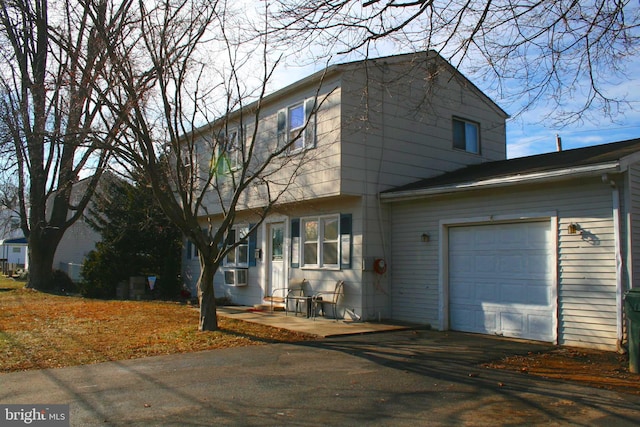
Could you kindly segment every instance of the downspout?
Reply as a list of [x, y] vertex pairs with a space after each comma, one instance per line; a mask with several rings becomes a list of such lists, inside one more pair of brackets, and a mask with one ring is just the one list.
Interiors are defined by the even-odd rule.
[[[616, 269], [616, 311], [617, 339], [616, 344], [618, 352], [622, 350], [623, 334], [623, 294], [624, 290], [623, 273], [623, 262], [621, 246], [622, 242], [621, 238], [623, 234], [621, 229], [620, 212], [620, 190], [613, 180], [608, 181], [612, 188], [612, 211], [614, 234], [615, 255]], [[606, 174], [602, 176], [605, 181]]]

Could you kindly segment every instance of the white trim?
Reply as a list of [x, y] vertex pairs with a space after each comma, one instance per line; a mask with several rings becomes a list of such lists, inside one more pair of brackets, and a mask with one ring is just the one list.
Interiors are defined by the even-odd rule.
[[[245, 269], [249, 268], [249, 259], [252, 257], [249, 253], [249, 224], [240, 223], [232, 226], [231, 229], [235, 234], [235, 239], [234, 244], [245, 240], [247, 243], [240, 243], [232, 250], [235, 260], [232, 264], [228, 262], [228, 257], [231, 252], [227, 253], [223, 259], [222, 266], [223, 268], [232, 269], [236, 268], [239, 269]], [[247, 257], [246, 262], [239, 262], [239, 250], [241, 246], [246, 246], [247, 250]], [[226, 234], [225, 236], [225, 242], [226, 240]]]
[[[340, 270], [340, 261], [342, 256], [341, 251], [341, 246], [340, 213], [335, 214], [315, 215], [300, 217], [300, 258], [299, 266], [301, 269], [320, 270]], [[324, 234], [325, 226], [320, 224], [326, 219], [331, 219], [337, 221], [337, 233], [336, 248], [337, 264], [326, 264], [324, 261]], [[316, 240], [318, 261], [322, 263], [310, 264], [305, 264], [304, 259], [305, 245], [306, 241], [304, 239], [304, 229], [303, 225], [308, 221], [317, 221], [317, 231], [318, 235]]]
[[[263, 222], [262, 233], [262, 252], [263, 256], [261, 264], [262, 276], [262, 281], [260, 285], [263, 295], [266, 297], [267, 283], [271, 281], [271, 260], [266, 257], [271, 257], [270, 248], [271, 241], [270, 228], [273, 224], [282, 223], [284, 228], [283, 233], [283, 272], [284, 280], [283, 287], [288, 286], [290, 261], [289, 251], [290, 243], [290, 219], [284, 215], [276, 215], [267, 219]], [[268, 283], [273, 288], [273, 283]]]
[[612, 189], [612, 212], [614, 239], [614, 244], [616, 268], [616, 321], [617, 343], [618, 348], [620, 348], [623, 340], [623, 264], [621, 242], [622, 244], [621, 236], [622, 232], [621, 228], [620, 213], [620, 189], [615, 185]]
[[550, 231], [549, 248], [551, 254], [551, 286], [550, 305], [551, 311], [555, 313], [552, 325], [553, 343], [558, 344], [559, 331], [558, 298], [558, 221], [557, 211], [534, 213], [518, 215], [514, 214], [481, 216], [477, 217], [443, 219], [439, 221], [439, 313], [438, 317], [439, 330], [449, 330], [449, 228], [457, 226], [463, 226], [507, 224], [530, 222], [548, 222]]
[[559, 309], [559, 273], [558, 268], [559, 258], [559, 238], [558, 219], [557, 212], [553, 212], [549, 217], [551, 235], [550, 240], [552, 258], [551, 271], [551, 293], [550, 298], [552, 306], [552, 310], [555, 315], [552, 320], [553, 334], [553, 344], [559, 345], [560, 328], [559, 321], [560, 316]]
[[543, 183], [562, 179], [598, 175], [605, 173], [615, 173], [619, 172], [619, 162], [612, 162], [603, 164], [541, 172], [532, 173], [523, 175], [512, 175], [504, 177], [500, 177], [477, 181], [464, 182], [455, 184], [412, 190], [384, 193], [380, 193], [379, 197], [383, 202], [388, 201], [407, 200], [445, 194], [478, 189], [494, 188], [527, 183]]

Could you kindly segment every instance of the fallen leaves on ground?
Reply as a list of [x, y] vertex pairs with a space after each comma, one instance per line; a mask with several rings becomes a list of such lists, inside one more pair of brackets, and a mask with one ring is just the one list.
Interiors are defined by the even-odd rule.
[[628, 371], [628, 355], [614, 352], [568, 347], [557, 347], [550, 351], [544, 352], [532, 352], [526, 355], [515, 355], [506, 357], [498, 361], [484, 364], [484, 368], [503, 369], [520, 372], [525, 375], [532, 375], [547, 378], [572, 381], [603, 389], [640, 395], [640, 375]]
[[200, 333], [197, 329], [199, 313], [193, 306], [177, 302], [100, 300], [49, 294], [26, 289], [22, 286], [0, 289], [0, 372], [60, 367], [169, 354], [279, 342], [296, 342], [310, 340], [316, 337], [291, 331], [222, 317], [218, 317], [219, 331]]

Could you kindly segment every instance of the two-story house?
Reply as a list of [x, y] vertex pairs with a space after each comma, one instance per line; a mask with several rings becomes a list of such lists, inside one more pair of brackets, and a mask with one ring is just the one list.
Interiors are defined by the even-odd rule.
[[[235, 221], [234, 237], [243, 242], [225, 260], [214, 281], [216, 296], [228, 296], [234, 303], [251, 306], [259, 303], [275, 289], [286, 288], [290, 279], [305, 278], [313, 291], [331, 291], [337, 280], [344, 280], [344, 296], [340, 303], [343, 314], [346, 309], [365, 320], [397, 318], [392, 309], [391, 274], [380, 261], [390, 262], [392, 242], [398, 237], [390, 233], [393, 220], [390, 205], [381, 203], [379, 195], [382, 191], [474, 164], [506, 158], [505, 123], [507, 114], [459, 72], [433, 51], [334, 65], [267, 96], [260, 101], [258, 133], [269, 153], [294, 135], [299, 135], [289, 150], [278, 158], [278, 170], [271, 176], [272, 182], [287, 182], [286, 191], [256, 233], [246, 237], [246, 231], [255, 220], [253, 210], [260, 208], [267, 196], [258, 189], [243, 196]], [[251, 114], [245, 113], [242, 126], [233, 122], [239, 118], [237, 111], [223, 124], [227, 139], [241, 141], [255, 130], [256, 123], [246, 123]], [[189, 243], [185, 249], [183, 265], [185, 283], [194, 294], [199, 268], [197, 255]], [[201, 219], [203, 225], [219, 223], [221, 216], [213, 195]], [[225, 157], [230, 168], [237, 167], [239, 150], [228, 148]], [[212, 124], [197, 131], [203, 135], [221, 131]], [[243, 111], [255, 110], [255, 105], [248, 105]], [[423, 230], [403, 230], [413, 235]]]

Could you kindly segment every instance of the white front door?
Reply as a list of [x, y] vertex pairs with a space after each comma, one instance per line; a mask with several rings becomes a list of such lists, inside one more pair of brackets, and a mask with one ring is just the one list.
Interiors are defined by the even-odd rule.
[[282, 289], [273, 296], [284, 296], [285, 291], [281, 290], [286, 286], [284, 266], [284, 222], [272, 223], [268, 225], [269, 244], [268, 263], [269, 261], [268, 272], [268, 278], [267, 289], [265, 289], [265, 295], [273, 295], [273, 290]]
[[449, 299], [450, 328], [454, 330], [492, 334], [545, 341], [554, 341], [554, 325], [555, 307], [553, 299], [552, 252], [549, 221], [452, 227], [449, 230]]

